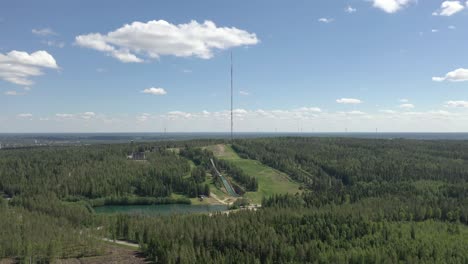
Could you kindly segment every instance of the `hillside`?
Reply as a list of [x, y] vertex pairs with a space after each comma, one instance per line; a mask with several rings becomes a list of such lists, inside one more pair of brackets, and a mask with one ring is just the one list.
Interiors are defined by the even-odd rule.
[[300, 185], [296, 182], [292, 181], [288, 175], [263, 164], [257, 160], [245, 159], [239, 157], [229, 144], [218, 144], [216, 145], [208, 146], [207, 149], [213, 152], [215, 156], [221, 159], [230, 161], [241, 168], [244, 172], [257, 178], [258, 180], [258, 190], [255, 192], [247, 192], [243, 197], [250, 199], [253, 203], [260, 204], [263, 197], [269, 197], [275, 194], [294, 194], [302, 191], [299, 190]]

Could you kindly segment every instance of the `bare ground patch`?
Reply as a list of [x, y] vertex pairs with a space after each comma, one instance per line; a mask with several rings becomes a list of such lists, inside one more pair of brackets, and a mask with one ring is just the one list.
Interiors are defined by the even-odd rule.
[[110, 245], [106, 245], [103, 255], [99, 256], [78, 258], [64, 259], [57, 260], [57, 261], [53, 263], [64, 264], [106, 264], [123, 263], [134, 264], [151, 263], [146, 261], [143, 255], [139, 251], [125, 248], [120, 246]]

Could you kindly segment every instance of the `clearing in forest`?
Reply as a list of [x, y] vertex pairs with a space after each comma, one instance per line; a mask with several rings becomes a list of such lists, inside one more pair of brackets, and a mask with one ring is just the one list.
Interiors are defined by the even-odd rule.
[[253, 204], [260, 204], [263, 197], [268, 197], [275, 194], [282, 194], [289, 193], [293, 194], [300, 192], [298, 183], [292, 181], [288, 175], [263, 164], [256, 160], [244, 159], [240, 158], [230, 145], [219, 144], [206, 147], [206, 148], [214, 153], [217, 158], [231, 161], [236, 165], [240, 167], [249, 175], [256, 177], [258, 180], [258, 190], [255, 192], [247, 192], [243, 197], [250, 199]]

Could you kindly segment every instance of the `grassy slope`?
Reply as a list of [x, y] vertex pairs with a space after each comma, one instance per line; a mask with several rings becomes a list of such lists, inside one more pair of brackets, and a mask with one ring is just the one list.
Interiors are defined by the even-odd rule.
[[213, 145], [206, 148], [213, 151], [216, 156], [221, 159], [225, 159], [230, 161], [241, 167], [247, 174], [257, 177], [259, 185], [258, 192], [246, 192], [245, 197], [250, 199], [254, 203], [260, 203], [263, 196], [267, 197], [276, 194], [293, 193], [299, 192], [299, 184], [293, 181], [285, 174], [263, 164], [258, 161], [240, 158], [229, 145]]
[[[209, 173], [207, 173], [205, 182], [202, 184], [208, 184], [210, 188], [210, 192], [216, 194], [219, 199], [224, 200], [230, 197], [230, 196], [226, 194], [224, 189], [222, 190], [221, 190], [215, 186], [213, 182], [212, 175]], [[192, 204], [195, 205], [204, 205], [215, 204], [219, 204], [221, 203], [217, 200], [212, 198], [206, 198], [200, 202], [199, 198], [188, 198], [190, 199]], [[171, 196], [173, 198], [183, 198], [187, 197], [186, 195], [173, 193]], [[196, 166], [194, 162], [190, 160], [187, 159], [190, 165], [191, 170], [195, 168]], [[173, 148], [168, 150], [172, 151], [177, 154], [179, 153], [180, 149], [176, 148]], [[192, 176], [189, 172], [188, 174], [184, 176], [184, 178], [188, 178]]]

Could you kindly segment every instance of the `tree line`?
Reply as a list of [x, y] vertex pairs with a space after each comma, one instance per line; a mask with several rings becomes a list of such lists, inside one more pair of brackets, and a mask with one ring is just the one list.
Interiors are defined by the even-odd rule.
[[[42, 194], [46, 191], [55, 193], [59, 199], [93, 199], [115, 197], [169, 197], [173, 193], [180, 193], [194, 198], [200, 194], [207, 194], [207, 186], [190, 176], [191, 170], [189, 162], [175, 153], [167, 150], [167, 146], [161, 143], [154, 143], [153, 145], [145, 144], [138, 146], [133, 146], [129, 144], [99, 145], [71, 147], [26, 148], [0, 151], [0, 190], [10, 196]], [[127, 155], [135, 151], [146, 151], [147, 161], [127, 160]]]

